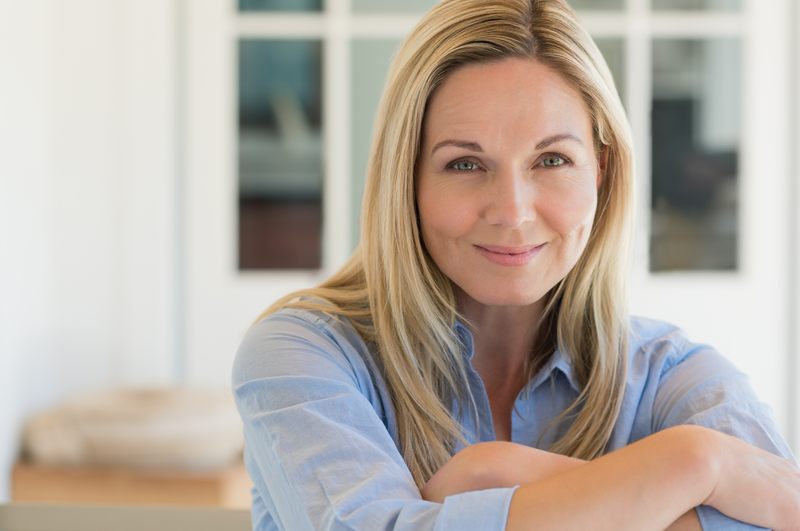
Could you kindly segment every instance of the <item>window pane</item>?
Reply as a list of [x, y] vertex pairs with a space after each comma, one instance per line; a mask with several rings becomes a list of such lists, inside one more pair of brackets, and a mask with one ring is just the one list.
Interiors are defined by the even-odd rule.
[[372, 141], [373, 125], [392, 57], [401, 41], [394, 39], [354, 39], [352, 46], [352, 78], [351, 85], [352, 135], [351, 150], [353, 174], [352, 187], [352, 203], [353, 207], [352, 222], [354, 244], [359, 239], [361, 203], [369, 153]]
[[568, 0], [568, 2], [575, 10], [621, 10], [623, 7], [623, 0]]
[[741, 10], [741, 0], [653, 0], [653, 9], [658, 10]]
[[740, 43], [737, 39], [693, 40], [659, 40], [654, 41], [653, 54], [652, 154], [652, 216], [650, 258], [652, 271], [681, 270], [735, 270], [737, 266], [738, 226], [738, 164], [740, 144], [741, 66]]
[[238, 166], [239, 202], [239, 269], [319, 268], [321, 264], [322, 187], [321, 96], [321, 45], [318, 41], [242, 39], [239, 43], [239, 121]]
[[618, 92], [622, 101], [626, 100], [624, 91], [625, 87], [626, 73], [624, 51], [624, 42], [622, 38], [608, 38], [607, 37], [594, 39], [609, 66]]
[[238, 0], [238, 6], [239, 10], [244, 12], [249, 11], [321, 11], [322, 7], [322, 0]]
[[352, 0], [353, 10], [356, 12], [384, 13], [388, 12], [407, 13], [417, 13], [421, 14], [426, 12], [438, 2], [438, 0]]

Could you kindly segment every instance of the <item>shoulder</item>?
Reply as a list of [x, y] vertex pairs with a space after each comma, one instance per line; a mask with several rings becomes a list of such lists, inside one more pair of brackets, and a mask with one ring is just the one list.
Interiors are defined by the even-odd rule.
[[326, 377], [347, 377], [357, 384], [361, 383], [370, 371], [367, 365], [371, 363], [372, 353], [348, 319], [318, 311], [290, 308], [283, 308], [258, 321], [246, 331], [236, 353], [233, 369], [233, 385], [258, 377], [299, 375]]
[[629, 321], [629, 346], [631, 350], [650, 350], [662, 346], [671, 346], [679, 349], [685, 347], [689, 340], [683, 330], [675, 325], [664, 321], [638, 316], [632, 316]]
[[770, 408], [758, 399], [746, 375], [710, 345], [694, 342], [680, 327], [661, 321], [635, 317], [630, 320], [630, 361], [627, 379], [625, 403], [617, 429], [617, 447], [668, 427], [683, 424], [695, 424], [718, 430], [780, 455], [791, 456], [791, 452], [781, 437]]
[[311, 310], [284, 308], [258, 321], [247, 330], [236, 353], [231, 375], [234, 394], [239, 405], [254, 402], [260, 404], [312, 403], [339, 404], [352, 413], [369, 404], [397, 445], [396, 421], [387, 387], [379, 370], [377, 357], [347, 318]]
[[706, 414], [711, 410], [721, 411], [723, 407], [747, 407], [758, 411], [754, 415], [763, 416], [762, 406], [758, 401], [750, 385], [748, 377], [731, 362], [710, 345], [694, 342], [679, 327], [660, 321], [633, 317], [631, 324], [630, 356], [628, 384], [631, 389], [636, 391], [638, 397], [651, 403], [653, 425], [661, 428], [671, 425], [688, 422], [697, 414]]
[[673, 405], [687, 401], [697, 401], [697, 395], [707, 394], [719, 397], [726, 396], [726, 400], [734, 396], [752, 399], [753, 395], [747, 376], [712, 346], [691, 340], [681, 328], [663, 321], [634, 317], [630, 323], [629, 358], [627, 381], [628, 392], [639, 401], [646, 400], [654, 403], [654, 413], [658, 418], [659, 404]]
[[629, 359], [626, 387], [626, 409], [632, 417], [632, 436], [638, 438], [673, 425], [687, 423], [703, 423], [708, 427], [716, 427], [717, 415], [728, 408], [738, 408], [745, 403], [759, 418], [765, 417], [745, 375], [710, 345], [692, 341], [681, 328], [663, 321], [634, 317], [630, 322]]
[[737, 372], [734, 366], [710, 345], [693, 341], [679, 326], [663, 321], [635, 316], [630, 318], [629, 335], [629, 355], [630, 369], [635, 374], [646, 371], [651, 378], [661, 379], [674, 370], [690, 366], [695, 370], [727, 373]]

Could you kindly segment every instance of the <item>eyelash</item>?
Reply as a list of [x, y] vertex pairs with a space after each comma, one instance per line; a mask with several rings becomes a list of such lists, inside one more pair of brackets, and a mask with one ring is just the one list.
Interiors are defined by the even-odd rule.
[[[559, 168], [571, 164], [571, 161], [565, 156], [555, 153], [546, 153], [540, 160], [544, 168]], [[467, 159], [459, 159], [448, 164], [446, 168], [448, 170], [460, 173], [467, 173], [480, 168], [480, 164], [474, 161]], [[544, 165], [544, 161], [548, 159], [554, 159], [556, 158], [564, 161], [554, 166]], [[464, 163], [468, 163], [474, 165], [474, 169], [458, 169], [454, 166]]]
[[[447, 169], [451, 171], [460, 172], [468, 172], [473, 171], [479, 167], [479, 164], [473, 161], [469, 160], [462, 160], [464, 159], [452, 162], [447, 165]], [[460, 169], [456, 168], [457, 165], [464, 164], [468, 164], [473, 164], [474, 168], [472, 170], [464, 169]]]
[[563, 162], [555, 166], [544, 166], [547, 167], [556, 167], [556, 168], [564, 166], [569, 164], [572, 162], [568, 158], [562, 155], [554, 153], [548, 153], [542, 158], [542, 162], [547, 159], [554, 158], [560, 158]]

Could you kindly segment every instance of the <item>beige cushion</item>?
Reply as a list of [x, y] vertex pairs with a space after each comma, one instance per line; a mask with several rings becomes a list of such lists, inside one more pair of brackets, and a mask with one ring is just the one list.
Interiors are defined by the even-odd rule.
[[106, 465], [131, 467], [205, 470], [226, 466], [240, 457], [243, 445], [242, 426], [229, 391], [174, 388], [159, 389], [118, 390], [82, 396], [31, 418], [24, 430], [23, 447], [29, 459], [37, 463], [53, 465]]

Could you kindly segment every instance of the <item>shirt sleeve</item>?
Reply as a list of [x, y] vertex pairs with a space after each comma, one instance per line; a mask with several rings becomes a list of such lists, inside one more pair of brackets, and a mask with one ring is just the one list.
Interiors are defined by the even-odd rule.
[[392, 438], [363, 389], [364, 383], [345, 352], [347, 347], [319, 323], [312, 323], [292, 314], [278, 313], [260, 322], [249, 331], [238, 351], [233, 370], [233, 387], [236, 404], [243, 421], [248, 471], [254, 483], [254, 493], [266, 507], [253, 512], [253, 529], [314, 530], [459, 530], [463, 529], [504, 530], [513, 489], [492, 489], [449, 496], [442, 504], [423, 500]]
[[[717, 430], [736, 437], [779, 456], [794, 460], [790, 448], [781, 436], [769, 407], [758, 400], [746, 376], [726, 359], [709, 347], [684, 345], [679, 350], [685, 351], [676, 362], [669, 364], [662, 373], [660, 384], [655, 398], [653, 416], [654, 431], [681, 424], [694, 424]], [[739, 531], [763, 529], [728, 518], [710, 506], [697, 507], [697, 512], [703, 531]]]

